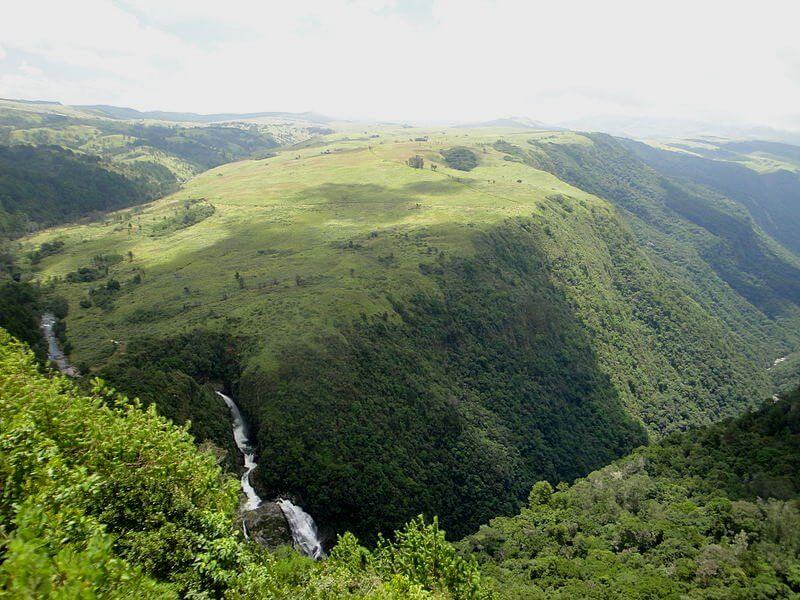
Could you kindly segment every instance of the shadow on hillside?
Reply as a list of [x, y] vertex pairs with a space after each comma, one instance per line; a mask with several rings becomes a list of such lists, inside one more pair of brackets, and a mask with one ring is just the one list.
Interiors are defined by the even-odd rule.
[[[601, 369], [586, 330], [563, 294], [551, 281], [540, 228], [511, 221], [481, 233], [471, 231], [478, 253], [471, 258], [430, 255], [418, 267], [427, 283], [391, 300], [395, 315], [369, 314], [338, 326], [338, 335], [311, 349], [298, 337], [269, 353], [280, 357], [277, 368], [248, 363], [234, 393], [256, 432], [260, 467], [254, 474], [265, 496], [292, 495], [321, 523], [341, 532], [348, 528], [369, 541], [379, 532], [389, 532], [419, 513], [438, 516], [452, 536], [462, 536], [499, 514], [515, 514], [534, 482], [543, 478], [555, 483], [580, 477], [622, 455], [645, 441], [644, 429], [625, 412], [615, 387]], [[205, 264], [233, 282], [234, 261], [248, 235], [246, 228], [180, 260], [180, 265]], [[227, 322], [227, 333], [245, 341], [242, 355], [258, 355], [261, 349], [245, 321], [234, 316]], [[336, 198], [355, 194], [395, 194], [377, 186], [319, 186]], [[205, 302], [209, 310], [233, 316], [223, 305], [237, 302], [235, 294], [223, 302]], [[163, 267], [180, 271], [178, 262]]]
[[474, 258], [433, 259], [419, 268], [437, 292], [409, 290], [405, 297], [391, 299], [400, 321], [379, 313], [343, 325], [321, 350], [288, 341], [276, 370], [252, 367], [241, 379], [237, 398], [254, 420], [261, 459], [257, 479], [270, 494], [291, 493], [318, 519], [339, 531], [349, 529], [371, 541], [377, 532], [392, 530], [418, 513], [437, 514], [452, 535], [463, 535], [494, 516], [514, 513], [534, 482], [545, 478], [555, 482], [579, 477], [621, 455], [645, 440], [644, 430], [625, 413], [615, 387], [601, 371], [589, 337], [563, 295], [551, 284], [536, 232], [508, 223], [476, 238], [480, 253]]
[[413, 182], [397, 188], [392, 188], [375, 184], [336, 184], [328, 183], [308, 188], [298, 193], [295, 197], [298, 202], [323, 200], [332, 204], [391, 204], [416, 203], [421, 200], [420, 195], [447, 195], [462, 192], [464, 187], [450, 179], [438, 181], [423, 181]]

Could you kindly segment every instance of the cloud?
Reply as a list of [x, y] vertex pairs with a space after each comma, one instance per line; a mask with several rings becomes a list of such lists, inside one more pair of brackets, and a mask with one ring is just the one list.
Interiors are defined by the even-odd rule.
[[20, 64], [0, 63], [0, 96], [23, 96], [41, 88], [69, 103], [122, 103], [139, 108], [200, 111], [315, 110], [339, 116], [390, 119], [476, 120], [517, 113], [554, 122], [595, 112], [732, 119], [775, 124], [795, 112], [800, 100], [794, 57], [800, 56], [800, 38], [793, 30], [800, 14], [800, 5], [792, 0], [765, 0], [755, 5], [716, 1], [677, 0], [659, 4], [630, 0], [539, 2], [516, 0], [334, 0], [295, 2], [240, 0], [175, 3], [152, 0], [86, 1], [78, 12], [63, 2], [24, 2], [7, 9], [0, 25], [0, 38], [8, 52], [21, 54], [40, 74], [22, 73]]

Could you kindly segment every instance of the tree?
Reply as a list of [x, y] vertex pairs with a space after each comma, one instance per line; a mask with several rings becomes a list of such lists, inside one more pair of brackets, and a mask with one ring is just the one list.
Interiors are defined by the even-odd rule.
[[418, 169], [422, 169], [424, 166], [424, 158], [418, 155], [413, 155], [415, 156], [410, 157], [407, 161], [408, 166]]

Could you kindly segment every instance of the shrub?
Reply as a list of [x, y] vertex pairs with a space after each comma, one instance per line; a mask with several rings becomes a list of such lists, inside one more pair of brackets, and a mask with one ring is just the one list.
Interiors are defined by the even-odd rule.
[[424, 161], [423, 157], [418, 155], [413, 155], [415, 156], [410, 157], [407, 161], [408, 166], [418, 169], [422, 169], [424, 166]]
[[478, 165], [478, 159], [476, 154], [468, 148], [460, 146], [446, 150], [442, 150], [441, 153], [447, 166], [451, 168], [463, 171], [470, 171]]
[[29, 253], [28, 256], [31, 264], [36, 264], [41, 261], [42, 258], [59, 253], [63, 249], [64, 243], [61, 241], [57, 240], [52, 242], [43, 242], [38, 249]]

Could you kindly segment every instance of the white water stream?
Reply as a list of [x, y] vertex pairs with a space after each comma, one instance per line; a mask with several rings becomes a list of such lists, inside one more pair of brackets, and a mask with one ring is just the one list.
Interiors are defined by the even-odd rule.
[[789, 358], [788, 354], [787, 356], [781, 357], [774, 360], [773, 365], [769, 368], [766, 370], [772, 370], [772, 369], [788, 359]]
[[54, 331], [56, 321], [56, 317], [51, 313], [47, 312], [42, 315], [40, 323], [40, 327], [48, 347], [47, 359], [55, 363], [60, 371], [62, 373], [71, 377], [77, 377], [79, 373], [72, 365], [70, 365], [66, 356], [63, 352]]
[[324, 558], [325, 554], [318, 536], [317, 526], [311, 516], [289, 500], [279, 499], [278, 504], [287, 520], [292, 534], [295, 545], [305, 554], [310, 557], [316, 559]]
[[[220, 392], [216, 393], [223, 399], [231, 412], [233, 424], [233, 433], [236, 445], [244, 457], [245, 470], [241, 478], [241, 485], [246, 497], [246, 502], [242, 510], [255, 510], [261, 505], [262, 501], [253, 487], [250, 480], [250, 475], [257, 465], [253, 448], [249, 441], [247, 425], [238, 407], [232, 398]], [[311, 516], [289, 500], [283, 499], [278, 499], [277, 503], [284, 515], [289, 526], [295, 546], [308, 556], [317, 559], [324, 558], [325, 554], [318, 536], [317, 526]]]
[[244, 457], [244, 462], [245, 470], [241, 477], [241, 485], [246, 497], [246, 503], [242, 510], [255, 510], [260, 505], [262, 501], [253, 487], [250, 481], [250, 474], [256, 468], [255, 455], [252, 447], [249, 441], [246, 425], [240, 411], [234, 401], [227, 395], [217, 392], [217, 393], [224, 401], [231, 412], [233, 424], [233, 433], [236, 445]]

